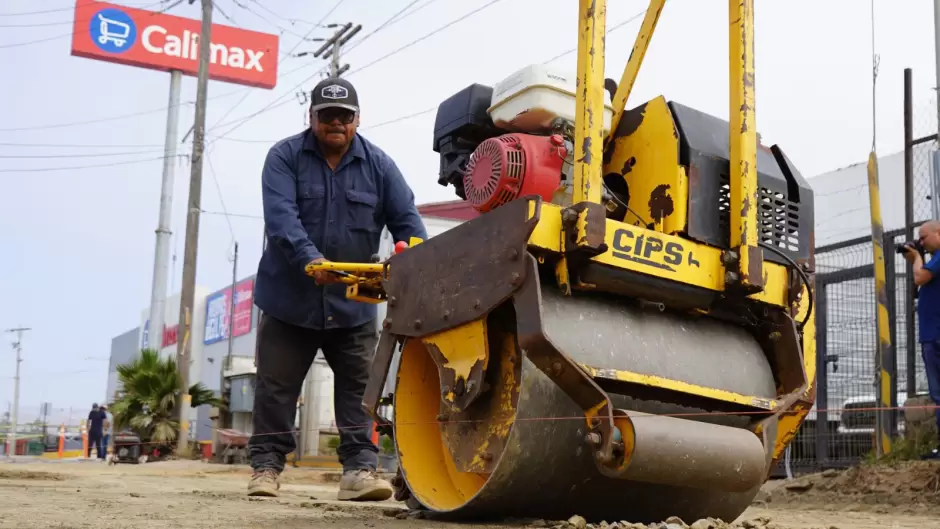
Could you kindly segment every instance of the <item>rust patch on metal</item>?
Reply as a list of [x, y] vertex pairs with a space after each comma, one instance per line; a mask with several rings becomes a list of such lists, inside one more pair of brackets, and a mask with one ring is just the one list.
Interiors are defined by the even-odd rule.
[[661, 220], [674, 212], [674, 205], [673, 200], [668, 192], [670, 185], [662, 184], [652, 190], [648, 204], [651, 216], [657, 220]]
[[503, 452], [515, 419], [518, 402], [522, 363], [520, 359], [515, 338], [510, 332], [493, 333], [491, 350], [496, 351], [499, 362], [494, 362], [484, 375], [486, 391], [463, 412], [448, 415], [442, 402], [441, 412], [446, 417], [440, 426], [442, 437], [452, 456], [457, 470], [463, 472], [489, 473], [494, 470]]
[[[750, 284], [755, 287], [761, 286], [764, 284], [762, 276], [763, 266], [762, 260], [763, 254], [761, 248], [756, 246], [747, 246], [748, 258], [748, 269], [743, 273], [746, 273], [747, 279]], [[760, 284], [757, 283], [757, 278], [761, 278]]]
[[600, 203], [582, 202], [568, 208], [572, 213], [567, 215], [563, 214], [563, 226], [566, 237], [566, 248], [576, 252], [581, 252], [591, 256], [606, 252], [608, 247], [605, 242], [606, 232], [606, 210]]
[[628, 136], [634, 133], [642, 123], [645, 116], [645, 112], [647, 103], [643, 103], [643, 104], [633, 109], [624, 112], [612, 138], [615, 139]]
[[584, 137], [582, 144], [583, 157], [579, 160], [588, 165], [592, 162], [592, 155], [591, 151], [592, 145], [592, 140], [589, 135]]
[[620, 176], [625, 176], [632, 171], [632, 167], [635, 165], [636, 161], [635, 157], [631, 157], [626, 160], [620, 172]]
[[479, 396], [483, 388], [483, 363], [479, 360], [472, 365], [467, 381], [457, 377], [455, 370], [446, 365], [450, 362], [436, 345], [425, 342], [423, 344], [437, 366], [441, 387], [441, 400], [446, 413], [458, 413], [469, 407]]
[[[537, 196], [518, 199], [449, 230], [390, 258], [388, 278], [383, 283], [389, 299], [395, 297], [398, 301], [388, 308], [389, 331], [396, 335], [413, 337], [429, 335], [461, 325], [480, 318], [508, 299], [519, 286], [512, 281], [514, 273], [524, 280], [527, 268], [523, 259], [512, 259], [512, 249], [524, 256], [528, 240], [539, 219], [541, 200]], [[533, 201], [535, 214], [529, 219], [529, 208]], [[421, 320], [421, 329], [415, 329], [413, 325], [416, 320]]]

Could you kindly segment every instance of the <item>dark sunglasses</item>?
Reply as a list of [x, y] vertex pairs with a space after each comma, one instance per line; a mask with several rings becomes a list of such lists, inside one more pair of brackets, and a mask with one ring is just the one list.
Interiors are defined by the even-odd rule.
[[354, 121], [356, 114], [354, 111], [342, 108], [328, 108], [315, 111], [316, 116], [318, 121], [323, 124], [329, 124], [338, 119], [342, 124], [347, 125]]

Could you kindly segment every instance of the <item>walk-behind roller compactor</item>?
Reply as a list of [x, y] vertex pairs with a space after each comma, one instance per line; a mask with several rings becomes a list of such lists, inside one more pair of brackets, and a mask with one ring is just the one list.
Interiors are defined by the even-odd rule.
[[[453, 518], [506, 517], [566, 518], [576, 513], [590, 520], [660, 521], [675, 514], [687, 521], [710, 517], [733, 520], [744, 511], [783, 454], [815, 400], [815, 331], [813, 315], [813, 192], [780, 148], [760, 146], [755, 127], [753, 0], [729, 0], [730, 123], [658, 96], [628, 111], [624, 107], [665, 0], [652, 1], [619, 84], [604, 77], [605, 0], [580, 0], [577, 80], [540, 67], [529, 67], [491, 88], [474, 84], [439, 105], [433, 149], [441, 155], [440, 183], [450, 185], [482, 215], [426, 241], [418, 241], [381, 263], [330, 263], [309, 269], [332, 269], [344, 274], [348, 298], [387, 303], [387, 312], [363, 404], [394, 436], [400, 467], [396, 497]], [[394, 353], [400, 351], [390, 424], [377, 411]]]

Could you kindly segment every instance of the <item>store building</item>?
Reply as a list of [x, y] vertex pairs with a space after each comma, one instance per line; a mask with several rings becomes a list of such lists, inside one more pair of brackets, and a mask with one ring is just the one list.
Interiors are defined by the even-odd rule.
[[[231, 416], [231, 428], [251, 433], [251, 407], [254, 389], [256, 335], [260, 312], [253, 302], [254, 275], [240, 279], [235, 286], [235, 307], [232, 315], [232, 287], [228, 286], [213, 292], [197, 286], [195, 295], [190, 378], [192, 383], [200, 382], [218, 394], [228, 393]], [[300, 442], [305, 454], [314, 454], [318, 451], [320, 431], [336, 433], [333, 403], [333, 374], [320, 352], [311, 368], [298, 407], [298, 421], [301, 432], [309, 432]], [[106, 402], [112, 401], [118, 390], [116, 367], [129, 361], [143, 348], [153, 347], [154, 341], [149, 328], [149, 308], [141, 311], [141, 325], [112, 339]], [[419, 205], [428, 234], [432, 237], [478, 215], [464, 200]], [[165, 319], [167, 324], [161, 338], [161, 355], [167, 357], [176, 355], [180, 294], [176, 293], [167, 299]], [[191, 433], [195, 441], [212, 441], [213, 426], [209, 406], [202, 406], [191, 413]], [[392, 254], [394, 242], [387, 230], [383, 230], [379, 253], [384, 258]], [[380, 304], [376, 321], [377, 333], [385, 313], [385, 305]], [[386, 394], [394, 390], [394, 377], [389, 377]], [[393, 373], [397, 366], [397, 356], [393, 362]]]

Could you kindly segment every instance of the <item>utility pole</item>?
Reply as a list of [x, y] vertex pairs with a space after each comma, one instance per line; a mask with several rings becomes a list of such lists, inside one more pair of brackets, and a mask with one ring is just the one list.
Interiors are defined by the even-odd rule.
[[357, 24], [354, 28], [352, 23], [344, 24], [331, 24], [326, 27], [331, 28], [338, 28], [333, 36], [328, 39], [313, 55], [317, 58], [331, 59], [330, 73], [330, 77], [339, 77], [349, 69], [348, 63], [340, 67], [340, 52], [342, 47], [363, 28]]
[[223, 369], [227, 368], [230, 369], [230, 365], [233, 353], [234, 323], [234, 318], [237, 298], [236, 297], [237, 268], [238, 258], [238, 244], [236, 240], [234, 244], [234, 248], [232, 272], [231, 295], [228, 328], [228, 349], [226, 358]]
[[[178, 70], [171, 70], [170, 75], [169, 100], [165, 140], [160, 204], [156, 240], [149, 323], [150, 335], [162, 336], [165, 316], [165, 303], [169, 265], [170, 242], [172, 233], [171, 224], [174, 180], [174, 165], [176, 161], [179, 110], [182, 72]], [[147, 347], [151, 347], [149, 336]], [[158, 344], [155, 349], [161, 349]]]
[[[940, 0], [934, 0], [934, 14], [935, 60], [935, 75], [936, 83], [935, 87], [937, 102], [938, 132], [940, 132]], [[937, 199], [932, 197], [932, 201]]]
[[14, 398], [11, 413], [11, 420], [10, 431], [8, 437], [8, 448], [7, 455], [10, 456], [14, 455], [16, 451], [16, 437], [18, 422], [19, 388], [20, 390], [20, 365], [22, 361], [21, 355], [22, 347], [22, 337], [24, 332], [32, 329], [23, 327], [9, 329], [5, 332], [13, 333], [15, 332], [17, 336], [16, 340], [12, 345], [16, 352], [16, 361], [14, 381]]
[[[180, 429], [177, 446], [177, 456], [186, 457], [189, 453], [189, 416], [191, 409], [191, 397], [189, 393], [189, 380], [191, 344], [198, 238], [201, 204], [202, 175], [207, 94], [213, 5], [211, 0], [201, 0], [202, 21], [199, 43], [196, 104], [188, 206], [179, 323], [180, 338], [177, 344], [177, 362], [180, 375], [180, 391], [181, 397], [178, 401]], [[188, 0], [191, 5], [196, 0]]]

